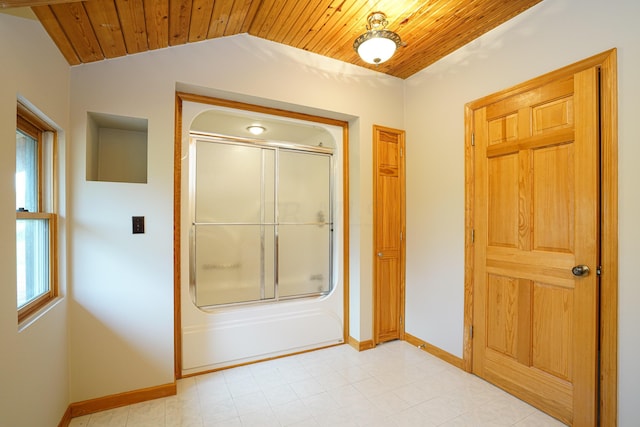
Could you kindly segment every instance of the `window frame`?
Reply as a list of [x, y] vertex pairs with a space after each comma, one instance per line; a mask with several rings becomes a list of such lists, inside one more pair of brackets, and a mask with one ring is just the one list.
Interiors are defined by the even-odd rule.
[[[48, 271], [49, 289], [20, 308], [16, 307], [17, 311], [18, 323], [22, 322], [30, 316], [44, 307], [58, 297], [59, 293], [58, 278], [57, 232], [57, 147], [57, 130], [31, 111], [23, 103], [18, 102], [17, 109], [16, 130], [24, 133], [37, 141], [37, 199], [38, 207], [36, 212], [16, 211], [16, 222], [22, 220], [39, 220], [46, 219], [48, 223], [48, 252], [49, 256]], [[50, 156], [44, 155], [45, 133], [51, 133], [51, 143]], [[45, 174], [45, 161], [50, 163], [49, 173]], [[50, 194], [45, 194], [45, 184], [51, 184], [47, 187]], [[49, 199], [49, 204], [44, 203], [45, 197]]]

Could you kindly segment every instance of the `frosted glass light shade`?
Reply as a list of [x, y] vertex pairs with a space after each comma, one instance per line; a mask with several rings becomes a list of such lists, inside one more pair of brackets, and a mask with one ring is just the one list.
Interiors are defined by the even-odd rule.
[[371, 30], [359, 36], [354, 42], [354, 48], [362, 59], [367, 63], [376, 65], [384, 62], [390, 59], [401, 42], [400, 37], [394, 32], [385, 29], [383, 30]]
[[359, 47], [357, 51], [361, 58], [366, 62], [372, 64], [378, 64], [387, 61], [394, 54], [396, 47], [396, 43], [389, 39], [380, 37], [376, 37], [364, 41]]

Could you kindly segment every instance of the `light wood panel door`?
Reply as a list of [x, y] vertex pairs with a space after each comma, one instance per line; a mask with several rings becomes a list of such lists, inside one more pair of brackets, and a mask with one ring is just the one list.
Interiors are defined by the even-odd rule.
[[567, 423], [576, 426], [595, 426], [597, 421], [598, 359], [599, 214], [599, 130], [598, 69], [591, 68], [475, 109], [473, 115], [475, 196], [474, 201], [474, 242], [473, 372]]
[[405, 131], [378, 126], [374, 126], [374, 250], [374, 344], [403, 338], [404, 294], [404, 256], [405, 190], [404, 153]]

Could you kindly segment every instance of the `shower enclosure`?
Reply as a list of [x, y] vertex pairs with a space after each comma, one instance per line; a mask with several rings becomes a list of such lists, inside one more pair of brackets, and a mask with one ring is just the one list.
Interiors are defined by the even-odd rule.
[[284, 299], [327, 295], [331, 290], [333, 216], [331, 202], [333, 149], [273, 142], [251, 141], [191, 134], [191, 157], [193, 176], [191, 193], [195, 194], [193, 200], [191, 242], [191, 284], [196, 306], [203, 308], [231, 304], [276, 302]]
[[[345, 326], [343, 162], [344, 164], [344, 127], [320, 122], [313, 122], [186, 101], [182, 105], [181, 186], [180, 195], [180, 306], [181, 372], [185, 375], [231, 366], [344, 342]], [[269, 130], [259, 138], [248, 134], [245, 129], [256, 120]]]

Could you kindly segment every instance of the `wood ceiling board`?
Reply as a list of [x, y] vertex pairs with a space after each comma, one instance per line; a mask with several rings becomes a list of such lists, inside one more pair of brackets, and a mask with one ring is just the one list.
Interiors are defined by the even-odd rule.
[[268, 17], [275, 2], [275, 0], [264, 0], [261, 4], [251, 25], [249, 29], [249, 33], [257, 37], [263, 37], [264, 35], [262, 29]]
[[306, 33], [309, 25], [317, 20], [331, 4], [334, 0], [316, 0], [306, 5], [304, 9], [297, 18], [288, 25], [283, 25], [281, 31], [277, 34], [284, 34], [278, 36], [274, 41], [299, 48], [299, 43]]
[[309, 5], [310, 9], [310, 13], [306, 20], [299, 20], [293, 29], [292, 36], [288, 41], [283, 43], [302, 49], [306, 39], [311, 37], [322, 28], [324, 22], [331, 13], [331, 10], [337, 6], [340, 2], [336, 0], [325, 0], [319, 2], [315, 5]]
[[272, 25], [265, 33], [263, 29], [263, 37], [269, 40], [276, 40], [278, 34], [283, 32], [283, 29], [287, 28], [291, 25], [296, 22], [297, 17], [302, 9], [307, 6], [302, 2], [289, 1], [283, 1], [284, 4], [279, 9], [277, 18], [280, 22], [287, 23], [286, 25]]
[[188, 42], [195, 42], [205, 40], [208, 38], [209, 28], [212, 18], [212, 14], [214, 5], [210, 0], [193, 0], [191, 12], [191, 19], [189, 27], [188, 38]]
[[[249, 4], [248, 8], [246, 13], [241, 27], [238, 33], [249, 33], [252, 24], [261, 6], [262, 0], [253, 0], [248, 2]], [[237, 11], [237, 13], [241, 14], [241, 11]]]
[[113, 1], [105, 1], [100, 4], [90, 1], [83, 4], [103, 53], [106, 58], [113, 58], [123, 56], [127, 54], [126, 47], [122, 31], [116, 6]]
[[325, 12], [320, 18], [314, 27], [314, 31], [308, 31], [306, 35], [300, 40], [299, 48], [313, 52], [313, 47], [316, 46], [318, 41], [324, 39], [322, 38], [329, 40], [335, 32], [336, 24], [344, 15], [343, 10], [350, 10], [350, 7], [353, 6], [353, 0], [344, 0], [340, 2], [334, 2]]
[[[147, 40], [147, 36], [146, 19], [144, 13], [144, 5], [143, 0], [115, 0], [126, 47], [129, 54], [132, 54], [147, 51], [149, 47]], [[100, 0], [101, 4], [107, 0]]]
[[191, 22], [192, 0], [169, 0], [169, 46], [173, 46], [185, 44], [188, 42], [190, 24]]
[[216, 0], [214, 5], [212, 17], [208, 33], [208, 39], [215, 38], [224, 36], [228, 23], [230, 14], [235, 0]]
[[250, 16], [252, 3], [258, 3], [258, 1], [252, 2], [252, 0], [235, 0], [231, 11], [229, 17], [228, 22], [226, 26], [224, 34], [225, 36], [237, 34], [244, 32], [243, 29], [245, 19]]
[[302, 17], [305, 10], [312, 10], [309, 5], [302, 2], [293, 2], [289, 1], [287, 9], [286, 21], [289, 25], [281, 25], [277, 27], [266, 36], [270, 38], [268, 39], [274, 41], [278, 40], [282, 43], [291, 29], [296, 23], [306, 21]]
[[26, 7], [31, 7], [46, 6], [58, 3], [69, 3], [74, 1], [79, 2], [83, 0], [2, 0], [0, 3], [0, 8]]
[[478, 14], [478, 9], [461, 8], [454, 14], [442, 14], [437, 20], [437, 25], [433, 25], [433, 32], [423, 33], [421, 38], [408, 42], [407, 48], [411, 47], [425, 54], [418, 56], [401, 48], [392, 59], [394, 68], [393, 73], [401, 78], [407, 78], [474, 40], [487, 32], [510, 19], [523, 11], [522, 4], [526, 3], [531, 5], [542, 0], [506, 2], [502, 5], [492, 0], [482, 0], [483, 5], [473, 4], [469, 1], [468, 7], [474, 7], [482, 9], [482, 15]]
[[147, 42], [150, 50], [164, 48], [169, 46], [169, 0], [144, 0], [143, 4], [144, 6], [145, 20], [147, 32]]
[[[287, 21], [287, 16], [284, 12], [286, 4], [291, 2], [286, 0], [275, 0], [268, 2], [270, 3], [268, 12], [264, 13], [264, 18], [261, 23], [260, 28], [256, 35], [262, 38], [269, 39], [269, 35], [270, 31], [275, 30], [275, 26], [278, 25], [283, 26]], [[266, 11], [267, 8], [265, 3], [263, 3], [262, 9]]]
[[53, 13], [49, 6], [37, 6], [32, 8], [32, 10], [58, 48], [61, 52], [66, 60], [71, 65], [78, 65], [82, 63], [75, 50], [72, 44], [69, 40], [59, 22]]
[[[366, 23], [366, 18], [371, 12], [370, 7], [365, 3], [358, 1], [353, 1], [347, 2], [345, 1], [340, 8], [336, 9], [331, 17], [327, 22], [323, 31], [316, 34], [304, 47], [307, 50], [321, 54], [326, 54], [326, 52], [333, 50], [333, 46], [339, 45], [339, 50], [344, 50], [345, 45], [343, 41], [345, 34], [350, 34], [349, 30], [355, 28], [360, 21], [360, 17], [364, 16]], [[351, 38], [350, 44], [352, 44], [355, 38]]]
[[[69, 63], [73, 65], [202, 40], [243, 33], [302, 49], [401, 78], [408, 77], [532, 6], [542, 0], [287, 0], [86, 0], [88, 1], [34, 7], [36, 15]], [[397, 32], [405, 43], [390, 60], [377, 66], [364, 63], [353, 50], [353, 41], [366, 31], [367, 16], [374, 11], [384, 12], [389, 22], [387, 29]], [[127, 51], [123, 53], [122, 40]], [[118, 20], [114, 14], [114, 3]]]
[[73, 3], [62, 3], [49, 6], [71, 42], [81, 62], [93, 62], [105, 58], [90, 21], [85, 10], [83, 3], [79, 2]]

